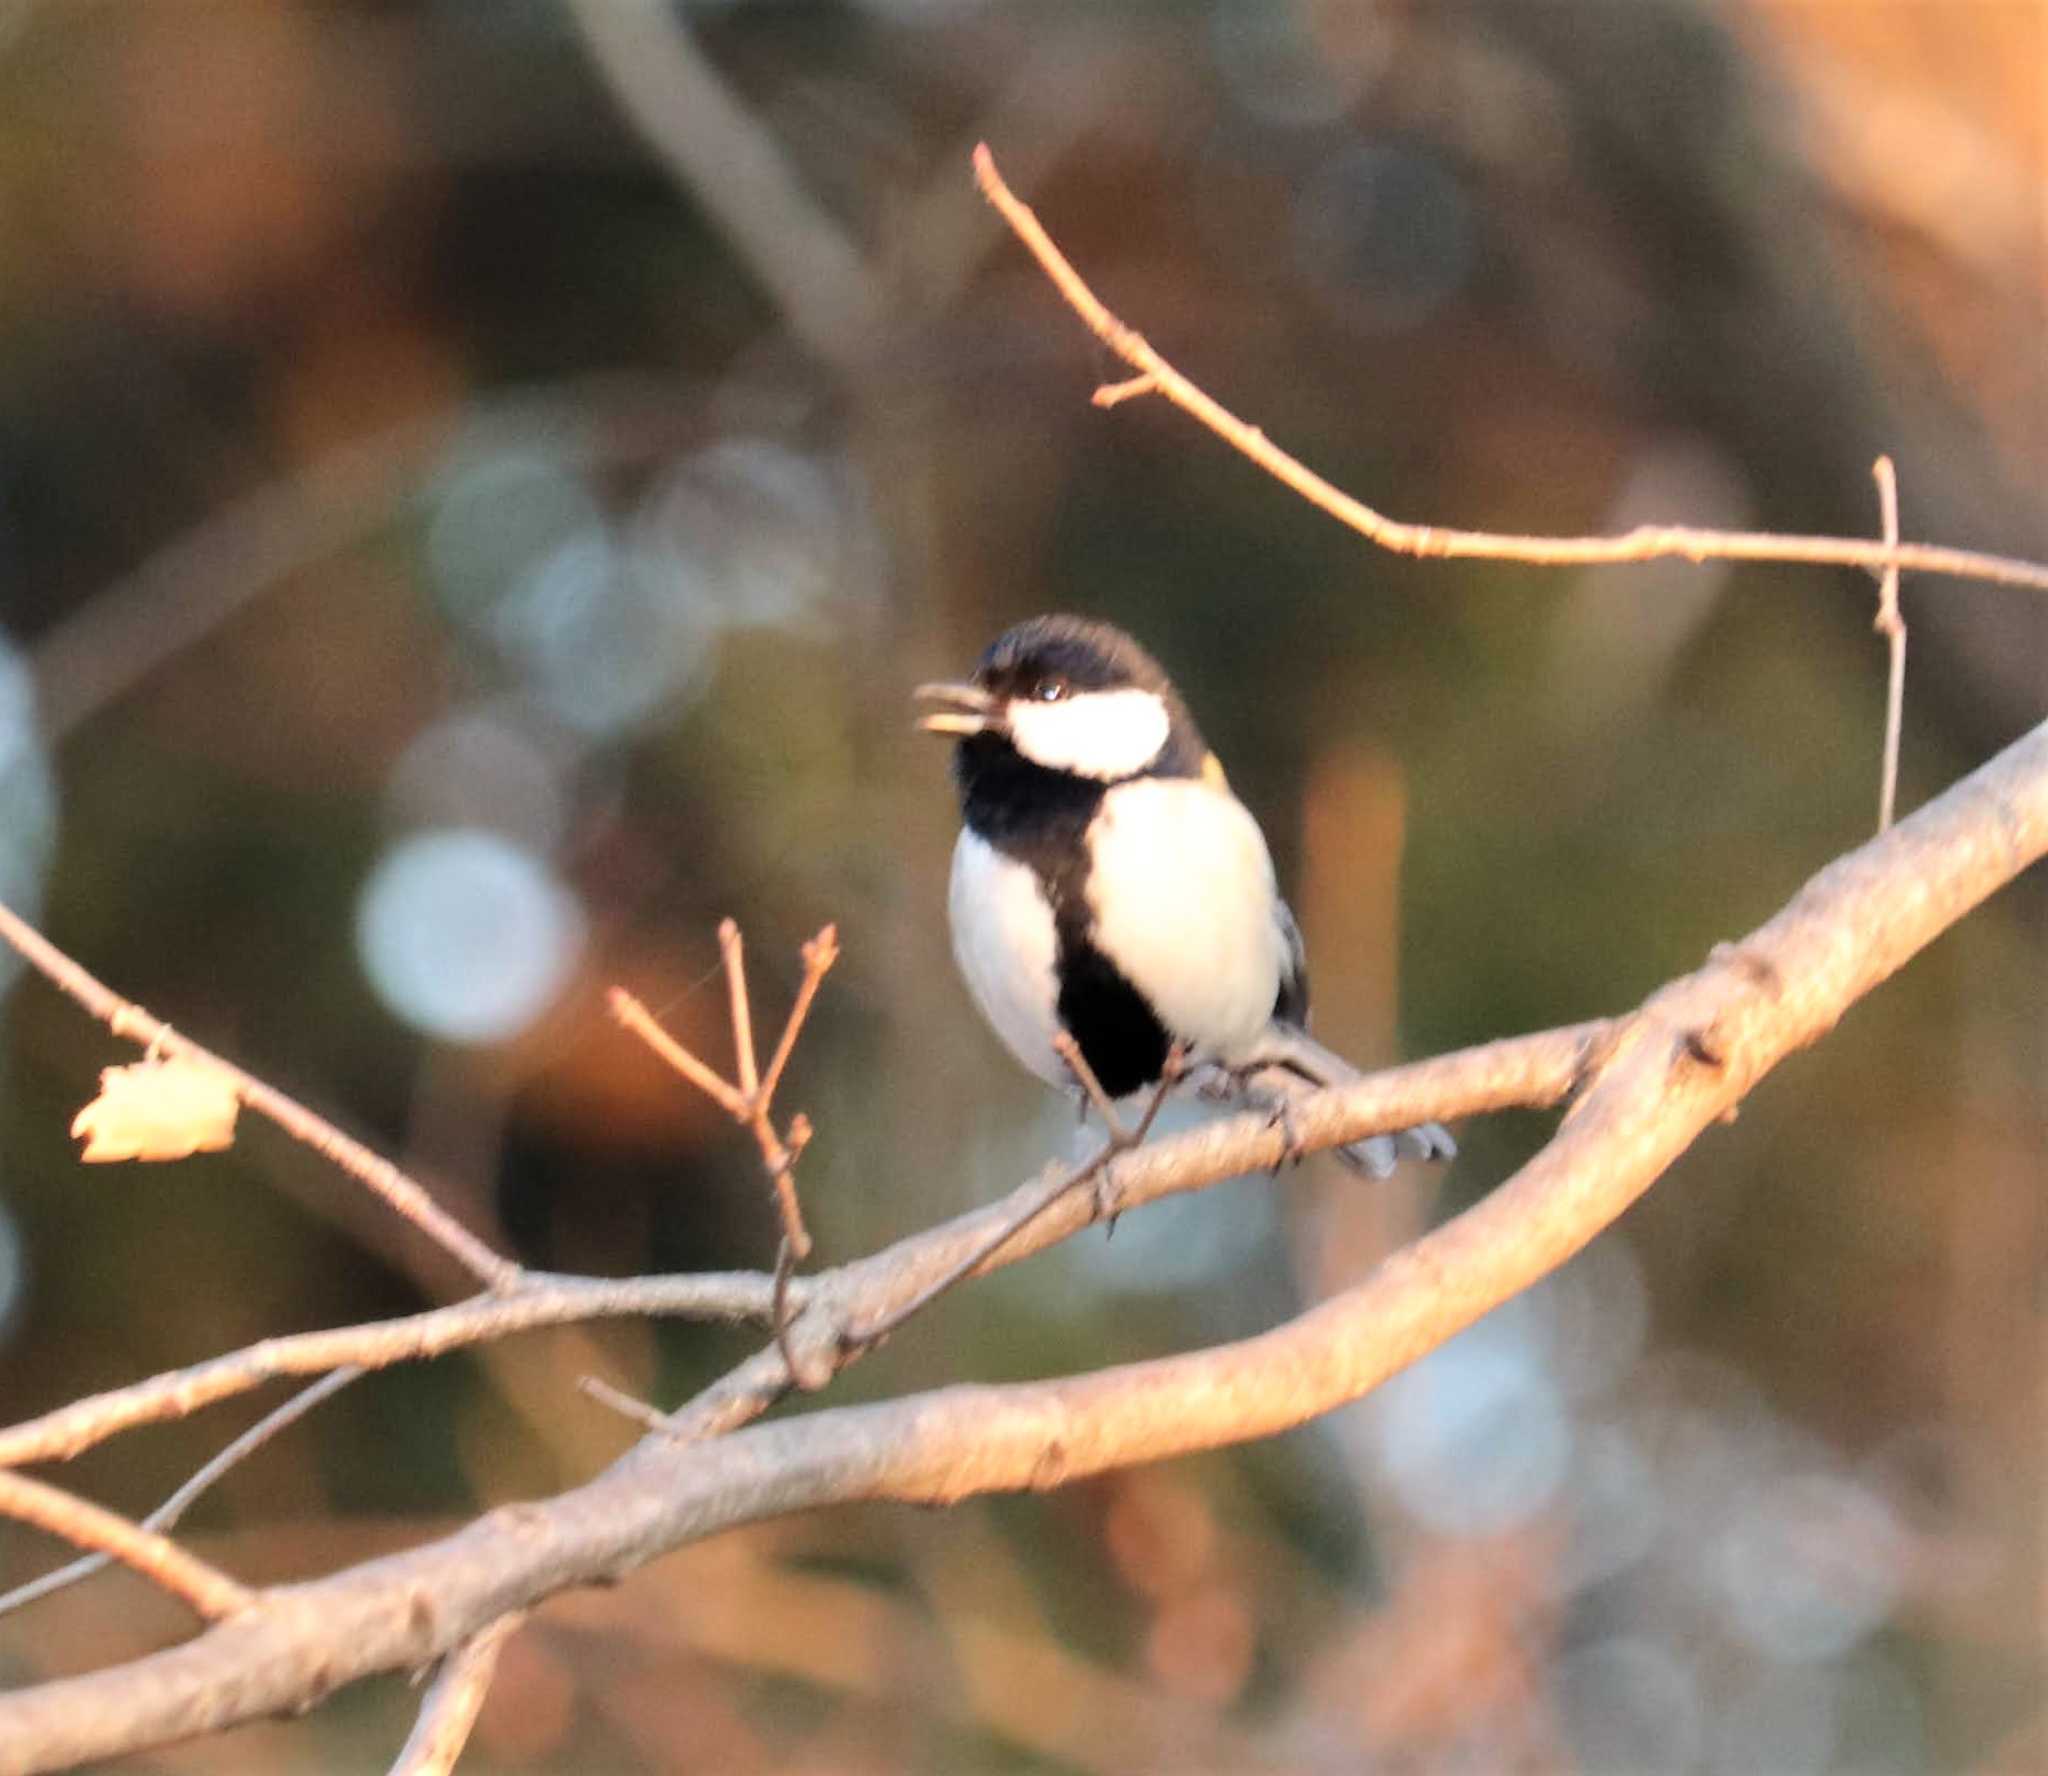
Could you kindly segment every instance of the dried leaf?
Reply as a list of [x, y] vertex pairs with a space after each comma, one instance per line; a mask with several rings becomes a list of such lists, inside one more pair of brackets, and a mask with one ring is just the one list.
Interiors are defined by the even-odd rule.
[[86, 1138], [83, 1161], [170, 1160], [230, 1147], [239, 1104], [233, 1079], [221, 1069], [203, 1062], [176, 1058], [141, 1062], [102, 1070], [100, 1094], [79, 1111], [71, 1126], [71, 1135]]

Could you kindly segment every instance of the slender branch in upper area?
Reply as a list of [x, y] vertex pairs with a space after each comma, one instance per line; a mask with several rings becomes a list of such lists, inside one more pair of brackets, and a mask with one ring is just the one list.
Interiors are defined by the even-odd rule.
[[[1900, 570], [1897, 561], [1887, 564], [1880, 575], [1879, 603], [1874, 627], [1887, 641], [1889, 655], [1885, 731], [1882, 762], [1878, 830], [1881, 834], [1893, 823], [1902, 725], [1907, 633], [1900, 606]], [[1895, 468], [1889, 456], [1880, 456], [1872, 469], [1879, 496], [1883, 537], [1888, 544], [1896, 545], [1899, 535], [1898, 495]]]
[[100, 1552], [134, 1570], [191, 1607], [202, 1619], [219, 1620], [246, 1608], [257, 1594], [161, 1535], [90, 1502], [23, 1475], [0, 1471], [0, 1515], [21, 1521], [80, 1547]]
[[[1947, 792], [1814, 877], [1778, 915], [1592, 1038], [1568, 1072], [1583, 1088], [1550, 1144], [1482, 1201], [1386, 1259], [1360, 1282], [1270, 1331], [1232, 1344], [1045, 1382], [952, 1388], [875, 1404], [821, 1410], [692, 1444], [652, 1435], [596, 1479], [552, 1499], [503, 1508], [441, 1540], [313, 1581], [263, 1592], [247, 1609], [189, 1642], [120, 1666], [0, 1695], [0, 1776], [16, 1776], [120, 1754], [312, 1703], [353, 1679], [442, 1657], [506, 1614], [574, 1585], [611, 1580], [673, 1548], [744, 1523], [856, 1498], [946, 1503], [991, 1490], [1054, 1487], [1081, 1476], [1271, 1434], [1357, 1398], [1564, 1262], [1627, 1209], [1703, 1131], [1728, 1114], [1784, 1057], [1824, 1036], [1851, 1006], [2048, 849], [2048, 723]], [[1179, 1189], [1223, 1147], [1244, 1155], [1249, 1117], [1231, 1118], [1217, 1150], [1183, 1136], [1126, 1155], [1126, 1188]], [[1365, 1100], [1389, 1108], [1404, 1070], [1301, 1101], [1296, 1134], [1316, 1140]], [[1023, 1239], [1051, 1238], [1089, 1211], [1071, 1200]], [[1405, 1126], [1435, 1110], [1411, 1090], [1397, 1107]], [[1282, 1136], [1267, 1126], [1258, 1147], [1269, 1164]], [[898, 1287], [918, 1265], [897, 1257]], [[833, 1291], [821, 1277], [814, 1311]]]
[[1155, 392], [1191, 416], [1310, 503], [1384, 549], [1418, 557], [1471, 557], [1551, 565], [1597, 565], [1667, 558], [1843, 565], [1879, 570], [1895, 567], [2048, 591], [2048, 565], [1932, 544], [1645, 525], [1616, 536], [1553, 537], [1491, 533], [1413, 524], [1392, 519], [1331, 484], [1206, 394], [1104, 305], [1047, 233], [1032, 210], [1004, 182], [985, 143], [974, 150], [974, 171], [981, 189], [1092, 333], [1137, 373], [1133, 378], [1097, 389], [1094, 400], [1104, 407]]
[[502, 1648], [524, 1622], [524, 1612], [514, 1612], [497, 1619], [443, 1658], [422, 1703], [416, 1724], [387, 1776], [448, 1776], [460, 1758], [494, 1678]]
[[803, 188], [771, 133], [751, 116], [703, 55], [680, 14], [659, 0], [567, 0], [594, 64], [632, 125], [714, 219], [775, 299], [794, 333], [825, 361], [843, 368], [858, 365], [870, 349], [883, 312], [882, 294], [858, 246]]
[[445, 1211], [406, 1173], [292, 1098], [232, 1064], [108, 988], [5, 905], [0, 905], [0, 939], [118, 1036], [133, 1041], [161, 1056], [192, 1059], [220, 1070], [232, 1080], [238, 1098], [370, 1189], [488, 1287], [505, 1290], [518, 1282], [521, 1267], [498, 1254]]

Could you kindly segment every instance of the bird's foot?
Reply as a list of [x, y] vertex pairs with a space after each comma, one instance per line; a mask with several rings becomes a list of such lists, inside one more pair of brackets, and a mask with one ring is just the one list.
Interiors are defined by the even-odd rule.
[[1093, 1219], [1104, 1223], [1105, 1239], [1113, 1237], [1121, 1212], [1122, 1193], [1114, 1176], [1114, 1155], [1105, 1157], [1093, 1185]]
[[1283, 1137], [1283, 1150], [1272, 1167], [1270, 1175], [1276, 1177], [1285, 1169], [1298, 1166], [1306, 1156], [1308, 1151], [1295, 1124], [1292, 1103], [1283, 1096], [1274, 1101], [1269, 1111], [1269, 1127], [1279, 1128]]

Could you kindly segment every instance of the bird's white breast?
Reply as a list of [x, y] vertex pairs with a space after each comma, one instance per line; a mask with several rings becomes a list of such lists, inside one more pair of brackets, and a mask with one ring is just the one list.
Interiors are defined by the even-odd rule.
[[1288, 953], [1270, 856], [1257, 823], [1236, 798], [1198, 779], [1144, 778], [1110, 788], [1090, 830], [1094, 866], [1087, 892], [1094, 917], [1094, 943], [1148, 999], [1171, 1036], [1191, 1042], [1204, 1054], [1227, 1061], [1249, 1049], [1270, 1023]]
[[1036, 1075], [1059, 1087], [1071, 1081], [1052, 1044], [1057, 1025], [1056, 935], [1052, 910], [1033, 870], [997, 849], [969, 829], [962, 829], [955, 848], [949, 888], [949, 912], [955, 960], [982, 1013], [1017, 1058]]

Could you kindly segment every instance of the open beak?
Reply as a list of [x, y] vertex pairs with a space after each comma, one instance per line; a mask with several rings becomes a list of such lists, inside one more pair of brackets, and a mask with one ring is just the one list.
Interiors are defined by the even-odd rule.
[[968, 737], [1002, 727], [997, 701], [990, 693], [971, 683], [941, 683], [921, 684], [913, 694], [914, 701], [933, 706], [919, 715], [916, 724], [921, 731], [944, 736]]

